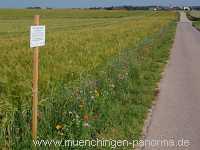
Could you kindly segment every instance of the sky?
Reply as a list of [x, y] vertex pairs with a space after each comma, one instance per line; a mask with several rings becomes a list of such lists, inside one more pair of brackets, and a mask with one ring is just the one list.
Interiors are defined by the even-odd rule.
[[0, 0], [0, 8], [22, 8], [32, 6], [45, 7], [64, 8], [78, 8], [97, 7], [111, 6], [130, 5], [137, 6], [150, 5], [154, 5], [173, 6], [193, 6], [200, 5], [200, 0]]

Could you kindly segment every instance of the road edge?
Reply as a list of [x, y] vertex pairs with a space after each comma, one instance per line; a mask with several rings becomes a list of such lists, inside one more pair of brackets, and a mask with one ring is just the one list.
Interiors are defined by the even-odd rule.
[[[142, 131], [140, 140], [144, 141], [145, 140], [147, 136], [149, 131], [149, 127], [150, 127], [152, 122], [152, 118], [154, 114], [157, 103], [159, 99], [160, 92], [161, 86], [162, 80], [163, 82], [164, 77], [166, 74], [167, 69], [170, 63], [171, 57], [171, 53], [175, 43], [175, 38], [176, 36], [178, 24], [180, 23], [180, 21], [176, 22], [177, 26], [176, 24], [176, 29], [173, 41], [170, 49], [169, 50], [169, 58], [166, 62], [165, 66], [163, 67], [163, 71], [161, 73], [161, 78], [157, 83], [157, 85], [155, 89], [155, 97], [153, 101], [152, 102], [151, 108], [149, 108], [146, 118], [144, 121], [144, 125]], [[145, 147], [144, 146], [142, 147], [138, 145], [135, 145], [134, 150], [144, 150]]]

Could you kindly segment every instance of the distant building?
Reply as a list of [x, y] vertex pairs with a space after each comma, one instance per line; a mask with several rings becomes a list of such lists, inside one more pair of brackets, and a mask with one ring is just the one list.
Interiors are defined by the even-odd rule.
[[183, 8], [178, 6], [172, 6], [171, 5], [170, 10], [183, 10]]
[[43, 9], [40, 7], [28, 7], [25, 9]]
[[157, 11], [162, 9], [161, 8], [157, 7], [150, 7], [149, 10]]
[[189, 7], [184, 7], [184, 9], [183, 7], [184, 11], [191, 11], [191, 8]]

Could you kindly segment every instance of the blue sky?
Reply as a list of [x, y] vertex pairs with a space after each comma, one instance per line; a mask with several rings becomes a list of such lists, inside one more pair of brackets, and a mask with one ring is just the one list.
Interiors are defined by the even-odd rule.
[[16, 8], [32, 6], [48, 7], [67, 8], [87, 7], [111, 6], [128, 5], [133, 5], [137, 6], [146, 5], [163, 5], [167, 6], [172, 5], [177, 5], [181, 6], [188, 5], [200, 5], [200, 0], [0, 0], [0, 7], [3, 8]]

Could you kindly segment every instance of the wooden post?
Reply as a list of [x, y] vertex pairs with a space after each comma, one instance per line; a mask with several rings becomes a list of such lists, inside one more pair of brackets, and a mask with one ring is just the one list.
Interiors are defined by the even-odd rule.
[[[32, 136], [33, 140], [36, 140], [37, 138], [37, 117], [38, 111], [37, 107], [38, 103], [38, 84], [39, 68], [39, 48], [37, 47], [34, 48], [33, 63], [33, 73], [32, 90], [32, 95], [33, 93], [32, 98]], [[39, 25], [40, 17], [41, 16], [37, 15], [34, 18], [34, 23], [35, 25]]]

